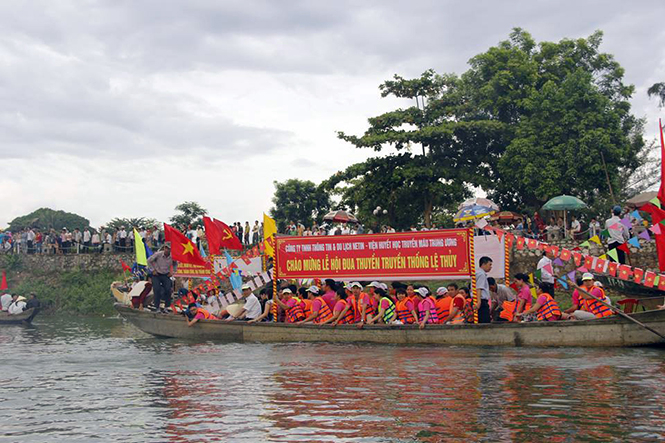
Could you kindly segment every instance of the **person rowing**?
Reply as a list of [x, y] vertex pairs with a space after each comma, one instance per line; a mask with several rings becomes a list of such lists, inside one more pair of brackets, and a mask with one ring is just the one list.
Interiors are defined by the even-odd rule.
[[[315, 285], [308, 289], [309, 296], [312, 301], [311, 306], [311, 314], [302, 321], [297, 322], [297, 324], [312, 323], [322, 324], [326, 322], [333, 316], [333, 312], [325, 301], [321, 296], [318, 296], [318, 289]], [[313, 293], [314, 289], [316, 289], [317, 293]]]
[[403, 324], [414, 324], [417, 320], [417, 314], [414, 306], [412, 301], [407, 297], [406, 292], [406, 288], [401, 287], [396, 289], [396, 293], [397, 299], [396, 307], [397, 319]]
[[532, 297], [531, 289], [528, 284], [529, 279], [527, 275], [523, 273], [517, 273], [514, 278], [514, 284], [518, 291], [515, 301], [504, 301], [502, 310], [499, 315], [502, 319], [509, 321], [517, 321], [516, 314], [521, 313], [531, 308], [533, 296]]
[[329, 319], [321, 324], [331, 323], [333, 327], [339, 324], [350, 324], [355, 322], [355, 314], [351, 303], [349, 299], [349, 295], [346, 289], [340, 286], [336, 290], [335, 304], [333, 311], [333, 316]]
[[448, 316], [441, 322], [448, 324], [461, 324], [465, 322], [465, 307], [467, 303], [466, 298], [466, 294], [464, 288], [458, 289], [456, 284], [451, 292], [450, 288], [454, 285], [448, 285], [448, 294], [453, 293]]
[[191, 320], [185, 317], [188, 323], [188, 327], [190, 327], [197, 323], [200, 320], [218, 320], [218, 318], [213, 315], [206, 310], [200, 307], [195, 303], [191, 303], [188, 307], [189, 314], [192, 316]]
[[452, 301], [453, 297], [449, 293], [448, 289], [445, 287], [438, 287], [436, 293], [436, 306], [437, 316], [440, 323], [444, 323], [449, 315]]
[[286, 287], [281, 291], [283, 300], [281, 300], [276, 294], [273, 298], [273, 303], [277, 303], [286, 313], [286, 323], [297, 323], [304, 320], [305, 316], [302, 307], [301, 299], [294, 297], [291, 288]]
[[[375, 309], [375, 301], [373, 296], [374, 290], [378, 287], [379, 283], [377, 282], [372, 282], [368, 287], [368, 292], [361, 292], [362, 288], [358, 289], [357, 302], [358, 310], [359, 314], [358, 327], [361, 328], [364, 323], [370, 318], [374, 315]], [[355, 288], [351, 290], [355, 291]]]
[[538, 321], [556, 321], [568, 317], [567, 314], [562, 314], [557, 302], [554, 299], [551, 294], [548, 293], [551, 287], [548, 283], [541, 283], [537, 288], [537, 298], [535, 303], [530, 308], [523, 312], [517, 313], [514, 315], [518, 320], [524, 316], [535, 313]]
[[374, 293], [374, 298], [377, 302], [378, 306], [378, 311], [376, 315], [368, 318], [367, 324], [381, 323], [390, 324], [396, 317], [395, 305], [391, 299], [387, 297], [386, 291], [382, 288], [375, 288]]
[[424, 328], [426, 324], [434, 324], [439, 322], [436, 306], [436, 301], [431, 295], [426, 287], [420, 287], [417, 292], [419, 292], [423, 299], [420, 303], [418, 307], [419, 315], [419, 328], [422, 329]]
[[604, 289], [594, 284], [594, 275], [588, 272], [583, 274], [582, 279], [581, 294], [584, 305], [584, 310], [592, 314], [597, 318], [602, 318], [614, 315], [613, 311], [608, 307], [604, 305], [599, 301], [588, 295], [584, 292], [586, 292], [603, 301], [607, 299]]

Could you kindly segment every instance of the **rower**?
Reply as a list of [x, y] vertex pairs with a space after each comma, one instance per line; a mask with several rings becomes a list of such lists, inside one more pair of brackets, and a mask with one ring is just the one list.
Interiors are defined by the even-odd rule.
[[[602, 318], [610, 316], [614, 314], [610, 308], [604, 305], [599, 301], [581, 291], [580, 290], [585, 306], [585, 310], [593, 314], [597, 318]], [[582, 278], [583, 284], [582, 289], [599, 299], [604, 301], [606, 298], [603, 288], [594, 285], [594, 275], [588, 272], [583, 274]]]
[[[596, 319], [595, 315], [587, 311], [586, 310], [586, 305], [585, 301], [582, 297], [580, 292], [576, 287], [572, 294], [572, 304], [570, 308], [564, 311], [565, 314], [569, 314], [571, 318], [579, 320], [587, 320]], [[576, 280], [577, 287], [583, 287], [583, 281], [581, 277]]]
[[450, 295], [449, 290], [445, 287], [439, 287], [436, 292], [437, 297], [436, 302], [437, 318], [438, 316], [439, 323], [444, 323], [448, 316], [449, 316], [451, 303], [454, 295]]
[[391, 299], [387, 297], [386, 291], [381, 287], [374, 290], [374, 298], [377, 302], [378, 308], [378, 312], [374, 317], [369, 317], [367, 323], [372, 324], [378, 322], [389, 324], [396, 318], [395, 305]]
[[536, 313], [538, 321], [556, 321], [562, 319], [562, 313], [557, 303], [547, 291], [550, 289], [550, 284], [542, 282], [537, 288], [537, 298], [535, 303], [530, 308], [523, 312], [514, 315], [518, 319], [529, 314]]
[[[467, 303], [464, 290], [458, 289], [455, 284], [454, 293], [450, 305], [450, 310], [448, 316], [443, 321], [444, 323], [451, 324], [461, 324], [465, 322], [465, 307]], [[449, 285], [449, 289], [450, 287], [453, 285]]]
[[276, 296], [273, 297], [273, 303], [277, 303], [286, 313], [286, 323], [296, 323], [304, 320], [305, 316], [302, 307], [301, 300], [293, 295], [291, 288], [287, 287], [282, 290], [283, 300]]
[[419, 328], [422, 329], [424, 328], [426, 324], [430, 324], [439, 323], [436, 307], [436, 301], [431, 295], [427, 287], [422, 287], [417, 290], [423, 298], [418, 307], [419, 315]]
[[521, 313], [531, 308], [533, 297], [528, 282], [529, 279], [527, 275], [523, 273], [517, 273], [514, 278], [514, 284], [518, 291], [517, 297], [515, 301], [504, 301], [502, 310], [499, 315], [503, 319], [509, 321], [518, 321], [515, 317], [516, 314]]
[[[375, 301], [373, 295], [375, 288], [372, 284], [378, 282], [373, 282], [368, 286], [370, 291], [366, 292], [361, 292], [362, 288], [358, 290], [359, 294], [356, 294], [359, 317], [358, 322], [360, 327], [371, 317], [374, 315], [375, 309]], [[351, 290], [357, 291], [353, 289]]]
[[417, 316], [413, 303], [406, 295], [406, 290], [403, 286], [396, 289], [397, 302], [396, 305], [396, 309], [397, 319], [403, 324], [412, 324], [416, 322]]
[[346, 289], [340, 286], [336, 291], [335, 305], [333, 311], [333, 316], [328, 321], [321, 323], [324, 324], [330, 321], [334, 327], [338, 324], [347, 324], [354, 323], [355, 319], [355, 314], [351, 303], [349, 300], [349, 295]]
[[318, 292], [318, 287], [313, 286], [308, 289], [309, 296], [312, 301], [311, 308], [311, 314], [303, 320], [298, 322], [298, 324], [309, 323], [311, 322], [316, 323], [321, 323], [325, 322], [332, 317], [333, 313], [324, 299], [316, 293], [316, 297], [314, 297], [313, 289], [315, 288]]
[[189, 320], [185, 318], [188, 324], [188, 328], [192, 326], [202, 319], [207, 320], [218, 320], [218, 318], [211, 314], [206, 310], [200, 307], [195, 303], [189, 304], [188, 310], [193, 319]]

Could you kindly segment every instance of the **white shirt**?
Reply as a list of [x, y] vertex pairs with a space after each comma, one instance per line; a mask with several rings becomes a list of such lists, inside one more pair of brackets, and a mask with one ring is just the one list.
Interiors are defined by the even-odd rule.
[[[628, 229], [621, 223], [621, 219], [615, 215], [609, 219], [605, 221], [605, 228], [609, 233], [609, 243], [623, 243], [629, 238]], [[616, 225], [614, 224], [619, 224], [618, 229], [610, 229], [610, 226]]]
[[143, 239], [147, 238], [146, 237], [146, 232], [145, 230], [141, 230], [139, 233], [140, 237]]
[[99, 234], [96, 233], [92, 235], [92, 240], [90, 241], [94, 244], [98, 244], [100, 243], [100, 239]]
[[83, 233], [83, 241], [85, 242], [89, 242], [91, 240], [91, 236], [90, 231], [86, 230]]
[[30, 241], [34, 241], [36, 236], [35, 233], [31, 230], [29, 230], [27, 234], [27, 240]]
[[548, 265], [552, 266], [552, 260], [545, 256], [543, 256], [538, 263], [537, 267], [541, 272], [541, 279], [543, 282], [553, 284], [554, 282], [554, 278], [552, 274], [548, 271], [543, 268]]
[[491, 297], [489, 289], [488, 276], [486, 272], [482, 268], [478, 268], [476, 272], [476, 286], [477, 290], [480, 294], [480, 299], [490, 301]]
[[212, 295], [208, 297], [207, 302], [207, 311], [216, 316], [219, 315], [220, 311], [222, 310], [220, 301], [219, 296]]
[[152, 234], [152, 236], [154, 240], [158, 240], [159, 236], [159, 230], [154, 230]]
[[7, 311], [9, 306], [12, 302], [12, 296], [9, 294], [3, 294], [0, 298], [0, 303], [2, 310], [3, 311]]
[[82, 233], [79, 231], [75, 231], [74, 234], [74, 239], [76, 242], [80, 242], [82, 238]]
[[581, 230], [581, 226], [579, 221], [578, 220], [574, 220], [571, 224], [571, 228], [573, 231], [574, 232], [580, 232]]
[[112, 237], [110, 233], [108, 233], [106, 234], [106, 238], [105, 242], [109, 244], [113, 243], [112, 242]]
[[18, 302], [12, 303], [9, 306], [8, 313], [13, 315], [22, 313], [26, 307], [26, 303], [22, 301], [16, 301]]
[[127, 232], [123, 229], [124, 230], [120, 230], [118, 233], [119, 238], [121, 238], [122, 239], [127, 237]]
[[257, 297], [252, 293], [246, 299], [244, 306], [243, 306], [246, 311], [246, 319], [254, 319], [258, 317], [262, 314], [261, 310], [261, 306], [259, 301]]

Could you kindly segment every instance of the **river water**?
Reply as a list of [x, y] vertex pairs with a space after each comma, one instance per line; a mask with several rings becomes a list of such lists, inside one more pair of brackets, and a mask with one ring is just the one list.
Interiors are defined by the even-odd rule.
[[569, 349], [427, 347], [309, 344], [244, 344], [196, 343], [152, 338], [117, 318], [73, 318], [38, 316], [33, 326], [0, 326], [0, 440], [22, 442], [71, 441], [180, 442], [226, 441], [436, 442], [441, 441], [656, 441], [665, 439], [665, 349]]

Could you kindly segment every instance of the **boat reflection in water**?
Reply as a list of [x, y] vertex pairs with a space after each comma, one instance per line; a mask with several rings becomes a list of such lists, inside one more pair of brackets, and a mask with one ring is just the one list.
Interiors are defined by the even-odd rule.
[[[165, 416], [166, 433], [172, 441], [222, 441], [226, 439], [250, 441], [451, 441], [486, 439], [490, 441], [635, 441], [665, 438], [665, 397], [659, 380], [665, 372], [659, 350], [585, 350], [577, 349], [545, 350], [481, 348], [449, 348], [295, 344], [291, 345], [248, 345], [245, 364], [239, 364], [237, 351], [244, 345], [233, 345], [233, 352], [221, 351], [214, 345], [203, 344], [188, 348], [190, 358], [200, 355], [205, 360], [214, 357], [219, 363], [219, 371], [175, 371], [161, 375], [151, 375], [162, 379], [161, 395], [171, 412]], [[634, 365], [636, 354], [645, 364], [639, 368]]]

